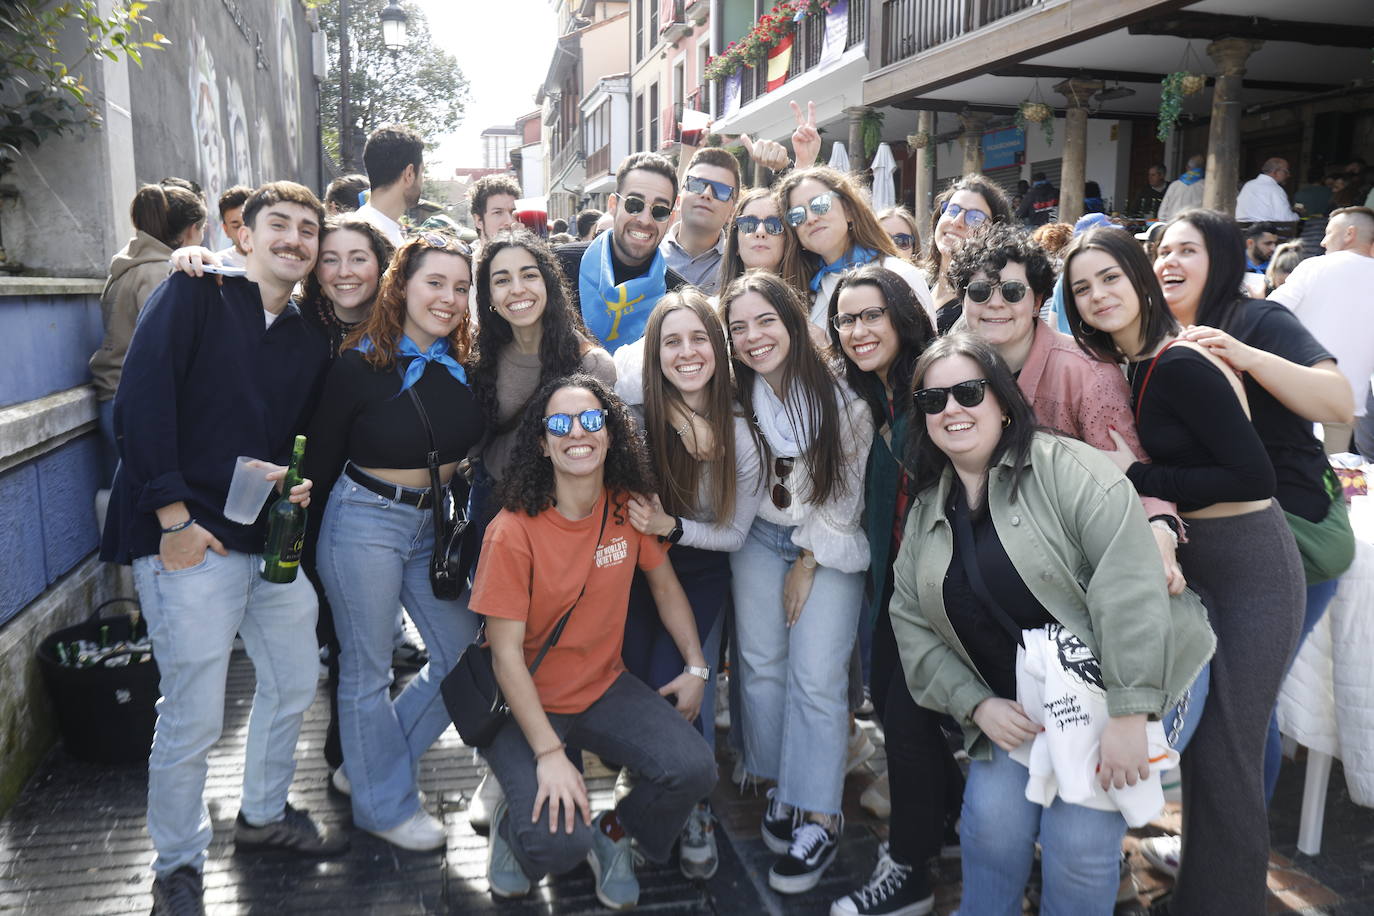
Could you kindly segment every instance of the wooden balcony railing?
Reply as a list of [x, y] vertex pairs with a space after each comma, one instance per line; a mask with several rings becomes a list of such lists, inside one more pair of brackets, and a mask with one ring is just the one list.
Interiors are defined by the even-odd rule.
[[611, 167], [611, 148], [609, 142], [599, 149], [588, 154], [586, 162], [586, 175], [588, 180], [610, 173]]
[[916, 55], [1035, 5], [1039, 0], [883, 0], [882, 21], [883, 40], [881, 65], [885, 66]]
[[562, 175], [574, 159], [581, 159], [584, 155], [582, 147], [582, 134], [579, 126], [568, 134], [565, 143], [554, 154], [552, 168], [552, 174], [556, 177]]

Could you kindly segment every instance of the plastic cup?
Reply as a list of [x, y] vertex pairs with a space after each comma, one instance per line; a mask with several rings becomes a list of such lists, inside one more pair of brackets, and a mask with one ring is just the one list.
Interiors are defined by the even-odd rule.
[[257, 521], [263, 506], [275, 483], [265, 476], [275, 469], [275, 465], [249, 456], [238, 456], [224, 507], [224, 515], [229, 521], [243, 525], [252, 525]]
[[684, 109], [679, 124], [681, 131], [681, 139], [684, 144], [690, 146], [699, 146], [703, 136], [712, 121], [708, 113], [690, 109]]

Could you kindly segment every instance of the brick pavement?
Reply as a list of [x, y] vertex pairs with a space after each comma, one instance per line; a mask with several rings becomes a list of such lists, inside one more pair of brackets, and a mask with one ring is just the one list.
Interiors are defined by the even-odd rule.
[[[422, 762], [422, 786], [448, 826], [449, 846], [437, 854], [405, 853], [357, 831], [348, 855], [316, 865], [274, 856], [235, 855], [231, 839], [240, 781], [239, 768], [253, 681], [251, 664], [239, 652], [231, 668], [224, 737], [211, 754], [208, 793], [215, 834], [205, 877], [207, 907], [212, 914], [499, 914], [503, 916], [600, 913], [587, 868], [545, 883], [525, 902], [493, 902], [485, 882], [485, 841], [468, 827], [465, 810], [478, 776], [470, 754], [450, 731]], [[0, 911], [47, 916], [92, 916], [149, 912], [151, 848], [143, 823], [146, 773], [142, 767], [105, 767], [75, 761], [56, 748], [0, 825]], [[765, 800], [731, 786], [727, 764], [713, 799], [720, 821], [721, 870], [709, 883], [686, 882], [673, 865], [642, 870], [641, 910], [657, 914], [823, 915], [832, 900], [867, 877], [883, 827], [856, 804], [872, 773], [867, 767], [850, 777], [845, 793], [846, 836], [835, 864], [814, 893], [784, 899], [768, 890], [766, 876], [771, 859], [757, 833]], [[1338, 763], [1331, 777], [1324, 851], [1317, 858], [1295, 851], [1302, 770], [1286, 765], [1271, 821], [1274, 851], [1270, 874], [1270, 913], [1340, 916], [1374, 913], [1374, 814], [1350, 802]], [[347, 803], [326, 793], [327, 770], [321, 753], [326, 705], [322, 696], [310, 710], [300, 743], [293, 801], [327, 823], [348, 828]], [[1169, 884], [1133, 852], [1132, 862], [1142, 895], [1138, 903], [1119, 906], [1115, 916], [1135, 916]], [[938, 864], [937, 913], [946, 916], [957, 906], [960, 879], [957, 860]], [[608, 804], [614, 776], [589, 759], [588, 780], [596, 807]], [[1173, 827], [1177, 815], [1167, 815], [1137, 836]], [[872, 765], [882, 768], [881, 750]]]

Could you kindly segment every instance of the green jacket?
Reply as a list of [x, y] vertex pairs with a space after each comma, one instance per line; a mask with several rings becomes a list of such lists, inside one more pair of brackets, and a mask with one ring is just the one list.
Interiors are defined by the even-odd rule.
[[864, 622], [869, 628], [873, 626], [892, 571], [890, 555], [900, 477], [911, 410], [899, 412], [889, 424], [875, 433], [867, 462], [865, 481], [865, 524], [870, 550], [870, 564], [868, 570], [868, 589], [871, 600], [867, 602], [867, 615]]
[[[1088, 444], [1047, 433], [1035, 434], [1015, 503], [1010, 501], [1014, 456], [1006, 455], [990, 470], [987, 497], [993, 523], [1006, 553], [1034, 596], [1060, 623], [1081, 639], [1100, 661], [1110, 715], [1144, 713], [1159, 717], [1178, 701], [1213, 653], [1216, 641], [1200, 599], [1190, 590], [1171, 600], [1154, 539], [1134, 488], [1107, 458]], [[895, 569], [894, 595], [889, 610], [909, 687], [919, 705], [952, 715], [963, 725], [966, 747], [973, 756], [986, 757], [991, 751], [971, 717], [978, 704], [995, 694], [977, 673], [944, 608], [943, 582], [952, 558], [953, 532], [944, 512], [955, 471], [948, 467], [936, 486], [914, 495]]]

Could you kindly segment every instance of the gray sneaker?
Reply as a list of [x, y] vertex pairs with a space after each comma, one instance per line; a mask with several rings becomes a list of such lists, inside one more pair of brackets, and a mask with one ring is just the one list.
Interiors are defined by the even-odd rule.
[[523, 897], [529, 894], [532, 884], [517, 860], [501, 832], [501, 825], [507, 813], [507, 804], [503, 797], [497, 804], [490, 825], [487, 868], [487, 875], [491, 892], [496, 897], [509, 899]]
[[680, 840], [679, 862], [681, 873], [690, 880], [707, 880], [714, 876], [719, 864], [716, 840], [714, 834], [715, 819], [708, 803], [704, 802], [697, 805], [690, 814]]
[[631, 839], [618, 824], [610, 825], [605, 823], [608, 812], [604, 812], [593, 821], [593, 844], [586, 857], [594, 875], [597, 899], [606, 907], [612, 909], [629, 909], [637, 905], [640, 888], [634, 869], [638, 853], [633, 849]]
[[152, 889], [153, 903], [152, 916], [205, 916], [202, 875], [190, 865], [185, 865], [164, 876], [155, 878]]
[[347, 836], [324, 829], [311, 819], [306, 811], [298, 810], [287, 803], [283, 820], [260, 826], [252, 826], [240, 812], [235, 821], [234, 842], [238, 851], [279, 851], [307, 857], [328, 857], [344, 853], [350, 845]]

